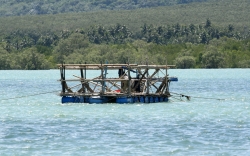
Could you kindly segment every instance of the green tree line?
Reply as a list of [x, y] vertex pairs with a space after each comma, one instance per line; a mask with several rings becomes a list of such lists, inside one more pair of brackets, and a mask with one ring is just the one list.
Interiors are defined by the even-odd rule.
[[117, 24], [113, 26], [105, 27], [100, 25], [92, 26], [86, 29], [78, 29], [75, 31], [62, 30], [60, 33], [48, 32], [40, 33], [36, 31], [24, 30], [17, 30], [7, 35], [3, 35], [2, 39], [6, 44], [6, 50], [8, 51], [21, 50], [25, 48], [39, 45], [40, 46], [51, 47], [57, 45], [60, 40], [66, 39], [75, 32], [81, 34], [85, 35], [90, 43], [97, 44], [122, 44], [130, 42], [137, 40], [142, 40], [148, 43], [154, 43], [163, 45], [172, 44], [188, 43], [199, 44], [208, 44], [210, 40], [217, 39], [224, 37], [232, 38], [238, 40], [242, 40], [246, 39], [250, 37], [250, 31], [244, 34], [242, 34], [235, 30], [233, 25], [229, 24], [227, 27], [221, 28], [212, 25], [211, 19], [207, 19], [205, 25], [196, 25], [192, 24], [188, 25], [180, 25], [179, 23], [171, 25], [164, 26], [157, 26], [144, 24], [138, 32], [137, 31], [133, 32], [125, 25]]
[[[83, 28], [85, 29], [95, 25], [99, 25], [107, 28], [117, 23], [125, 25], [133, 32], [138, 32], [144, 24], [157, 26], [171, 26], [177, 23], [182, 26], [183, 25], [189, 26], [189, 24], [200, 25], [204, 25], [204, 19], [208, 18], [213, 21], [213, 25], [220, 27], [226, 27], [232, 23], [236, 30], [242, 34], [249, 32], [249, 25], [250, 17], [249, 15], [250, 1], [246, 0], [228, 0], [226, 4], [225, 1], [208, 0], [210, 1], [199, 3], [192, 3], [177, 5], [148, 8], [129, 10], [109, 10], [86, 12], [81, 12], [39, 15], [33, 15], [0, 17], [0, 37], [4, 34], [9, 34], [17, 30], [22, 31], [35, 31], [40, 33], [51, 32], [58, 33], [63, 30], [69, 30], [71, 31], [79, 28]], [[9, 9], [7, 10], [14, 11], [18, 9]], [[10, 2], [5, 0], [4, 0], [4, 4]], [[2, 7], [5, 5], [0, 5], [0, 7], [7, 8], [9, 7]], [[54, 0], [50, 0], [51, 3]], [[46, 3], [50, 2], [42, 1]], [[56, 1], [59, 3], [62, 1]], [[19, 3], [24, 3], [20, 1]]]
[[2, 37], [0, 44], [0, 69], [46, 69], [55, 68], [57, 63], [99, 63], [108, 61], [110, 63], [135, 63], [144, 64], [147, 62], [150, 64], [165, 64], [167, 59], [169, 64], [174, 64], [179, 68], [246, 68], [250, 67], [250, 35], [246, 34], [242, 35], [236, 31], [232, 24], [224, 28], [214, 26], [208, 18], [204, 25], [183, 25], [177, 24], [164, 26], [157, 26], [144, 24], [138, 32], [131, 31], [127, 26], [119, 24], [108, 27], [98, 25], [85, 29], [78, 29], [75, 31], [70, 31], [64, 30], [59, 33], [49, 32], [39, 33], [35, 31], [30, 31], [18, 30]]

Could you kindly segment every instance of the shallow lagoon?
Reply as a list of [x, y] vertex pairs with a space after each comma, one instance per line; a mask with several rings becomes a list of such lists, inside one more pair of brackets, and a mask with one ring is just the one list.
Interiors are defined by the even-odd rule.
[[[168, 73], [173, 76], [178, 76], [179, 82], [171, 83], [170, 91], [191, 96], [191, 101], [175, 96], [169, 103], [145, 104], [129, 104], [125, 105], [111, 104], [96, 105], [86, 104], [60, 104], [60, 98], [57, 94], [61, 88], [60, 83], [56, 80], [60, 79], [59, 70], [30, 71], [0, 71], [0, 155], [96, 155], [213, 155], [247, 155], [250, 151], [250, 100], [249, 96], [250, 80], [250, 69], [191, 69], [187, 70], [171, 69]], [[51, 92], [51, 93], [34, 96], [29, 95]]]

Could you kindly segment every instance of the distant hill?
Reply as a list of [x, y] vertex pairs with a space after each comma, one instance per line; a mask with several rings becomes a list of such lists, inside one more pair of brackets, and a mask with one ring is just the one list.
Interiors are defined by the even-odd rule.
[[0, 17], [0, 35], [12, 32], [18, 30], [31, 30], [39, 32], [59, 32], [63, 30], [88, 29], [91, 26], [96, 25], [107, 26], [114, 25], [118, 23], [125, 25], [132, 31], [138, 31], [143, 24], [168, 25], [179, 23], [181, 25], [198, 24], [202, 24], [209, 18], [213, 25], [224, 27], [231, 24], [238, 30], [249, 31], [250, 21], [249, 11], [250, 5], [250, 0], [226, 0], [228, 1], [220, 0], [212, 0], [208, 2], [183, 4], [178, 5], [148, 8], [131, 10], [102, 11], [79, 13], [68, 13], [52, 15], [53, 14], [45, 15], [32, 15], [20, 16]]
[[[54, 10], [59, 6], [59, 8], [68, 3], [63, 0], [46, 0], [40, 1], [37, 6], [34, 2], [26, 0], [29, 3], [24, 3], [24, 0], [0, 0], [0, 6], [2, 13], [4, 8], [10, 13], [19, 12], [20, 7], [14, 7], [17, 5], [32, 4], [35, 9], [31, 11], [29, 7], [25, 13], [14, 16], [18, 14], [6, 14], [0, 17], [0, 69], [44, 69], [55, 68], [55, 64], [63, 62], [68, 63], [99, 63], [107, 60], [111, 63], [123, 63], [129, 60], [131, 62], [139, 62], [148, 58], [150, 62], [156, 62], [159, 64], [165, 64], [167, 58], [167, 62], [171, 64], [176, 64], [178, 68], [220, 68], [224, 67], [231, 68], [250, 68], [250, 18], [249, 14], [250, 0], [208, 0], [205, 2], [198, 1], [191, 3], [187, 0], [170, 0], [168, 6], [159, 6], [165, 2], [158, 0], [160, 4], [154, 5], [156, 1], [143, 0], [134, 0], [132, 4], [138, 5], [132, 10], [126, 10], [134, 7], [129, 7], [124, 10], [117, 8], [117, 6], [124, 7], [124, 3], [133, 1], [104, 0], [89, 1], [85, 0], [86, 3], [93, 4], [97, 8], [90, 8], [88, 12], [75, 12], [73, 8], [68, 14], [67, 10], [71, 7], [65, 7], [64, 13], [60, 12], [51, 13], [45, 12], [37, 12], [44, 9], [43, 4], [53, 4]], [[84, 1], [79, 0], [75, 5], [71, 4], [73, 6], [77, 6]], [[21, 7], [24, 11], [27, 7]], [[99, 4], [104, 4], [101, 8]], [[147, 4], [144, 8], [142, 4]], [[108, 6], [112, 8], [105, 9]], [[10, 5], [12, 9], [8, 8]]]
[[168, 6], [178, 4], [184, 4], [194, 2], [204, 2], [210, 0], [42, 0], [44, 1], [38, 0], [0, 0], [0, 16], [11, 16], [30, 15], [53, 14], [63, 13], [82, 12], [98, 11], [105, 10], [131, 10], [141, 8], [148, 8], [162, 6]]

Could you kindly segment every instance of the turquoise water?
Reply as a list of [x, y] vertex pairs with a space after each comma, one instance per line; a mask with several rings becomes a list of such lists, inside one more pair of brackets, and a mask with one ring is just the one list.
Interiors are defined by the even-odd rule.
[[[170, 75], [179, 77], [179, 82], [171, 83], [170, 90], [176, 93], [180, 93], [191, 96], [191, 101], [175, 96], [168, 103], [148, 104], [130, 104], [126, 105], [110, 104], [97, 105], [83, 104], [60, 104], [60, 98], [57, 94], [61, 88], [60, 83], [56, 80], [60, 79], [58, 70], [32, 71], [0, 71], [0, 155], [165, 155], [249, 155], [250, 151], [250, 100], [249, 96], [250, 84], [250, 69], [218, 69], [214, 70], [200, 69], [183, 70], [173, 69], [168, 71]], [[35, 96], [28, 96], [33, 94], [52, 92]]]

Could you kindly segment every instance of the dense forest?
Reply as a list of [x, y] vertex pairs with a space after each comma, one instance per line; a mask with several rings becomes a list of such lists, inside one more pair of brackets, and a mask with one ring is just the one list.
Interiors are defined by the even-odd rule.
[[[222, 1], [214, 3], [210, 2], [184, 4], [180, 5], [142, 9], [138, 9], [131, 11], [104, 11], [88, 13], [76, 13], [52, 15], [37, 15], [4, 17], [0, 17], [0, 69], [48, 69], [55, 68], [57, 63], [99, 63], [103, 62], [116, 63], [134, 63], [165, 64], [167, 59], [168, 64], [174, 64], [179, 68], [250, 68], [250, 38], [248, 9], [250, 5], [250, 1], [242, 0], [238, 1], [234, 0], [230, 0], [230, 5], [225, 5]], [[173, 1], [171, 2], [180, 3], [190, 2], [188, 1]]]
[[175, 65], [179, 68], [221, 68], [225, 67], [229, 68], [246, 67], [250, 67], [250, 33], [244, 34], [240, 34], [235, 30], [233, 25], [229, 25], [224, 28], [218, 28], [212, 25], [211, 21], [207, 18], [205, 26], [190, 24], [189, 26], [177, 24], [166, 26], [157, 26], [144, 24], [139, 32], [132, 32], [124, 25], [118, 24], [106, 28], [102, 26], [94, 26], [85, 30], [67, 31], [62, 31], [59, 36], [54, 33], [40, 34], [34, 31], [16, 31], [4, 37], [0, 46], [1, 59], [0, 62], [0, 69], [45, 69], [54, 68], [56, 63], [99, 63], [108, 61], [110, 63], [140, 63], [144, 64], [147, 62], [151, 64], [165, 64], [166, 60], [170, 63]]
[[209, 0], [212, 2], [202, 2], [183, 4], [168, 6], [129, 10], [109, 11], [99, 11], [79, 13], [48, 14], [44, 15], [36, 15], [14, 16], [0, 17], [0, 36], [3, 34], [8, 34], [17, 30], [31, 30], [39, 32], [48, 32], [48, 31], [57, 33], [63, 30], [87, 29], [91, 26], [100, 25], [107, 27], [119, 23], [130, 28], [131, 31], [140, 31], [140, 27], [145, 23], [149, 25], [153, 24], [158, 26], [163, 25], [170, 25], [178, 23], [182, 25], [196, 24], [195, 25], [203, 24], [208, 17], [213, 23], [213, 24], [219, 27], [225, 27], [232, 23], [238, 31], [244, 32], [248, 30], [250, 18], [249, 14], [250, 2], [249, 0], [228, 0], [226, 4], [224, 0]]
[[91, 11], [110, 10], [129, 10], [141, 8], [146, 8], [162, 6], [166, 6], [178, 4], [185, 4], [193, 2], [203, 2], [209, 0], [80, 0], [46, 0], [42, 1], [38, 0], [0, 0], [0, 16], [11, 16], [30, 15], [53, 14], [63, 13], [76, 12], [87, 12]]

